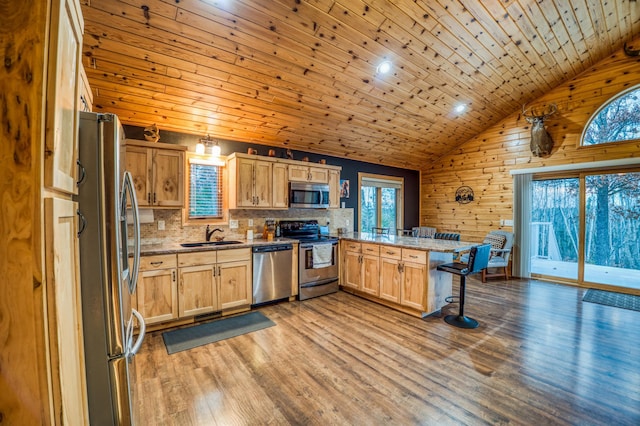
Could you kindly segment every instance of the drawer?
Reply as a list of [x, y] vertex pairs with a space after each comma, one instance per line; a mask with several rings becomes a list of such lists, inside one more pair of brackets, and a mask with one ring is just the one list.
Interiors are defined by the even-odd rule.
[[216, 264], [216, 251], [209, 250], [211, 251], [194, 252], [190, 253], [178, 253], [178, 266], [180, 267], [201, 265]]
[[231, 262], [238, 261], [251, 261], [251, 248], [241, 248], [239, 249], [233, 249], [217, 250], [217, 263]]
[[406, 262], [411, 262], [415, 263], [426, 264], [427, 258], [427, 252], [418, 250], [406, 249], [402, 249], [402, 260]]
[[176, 268], [177, 264], [176, 254], [169, 254], [167, 255], [163, 255], [141, 256], [140, 261], [140, 270], [143, 271], [156, 270], [163, 269]]
[[398, 260], [402, 258], [401, 252], [403, 251], [400, 248], [388, 246], [381, 246], [380, 249], [380, 257], [388, 258]]
[[350, 251], [361, 252], [361, 243], [354, 242], [350, 241], [346, 241], [345, 243], [344, 241], [344, 248], [346, 251]]
[[380, 252], [380, 246], [377, 244], [362, 243], [361, 248], [363, 254], [368, 254], [378, 256]]

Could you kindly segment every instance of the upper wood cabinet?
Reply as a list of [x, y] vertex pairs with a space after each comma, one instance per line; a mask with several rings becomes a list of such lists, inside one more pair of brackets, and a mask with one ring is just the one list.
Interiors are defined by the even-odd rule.
[[328, 174], [329, 180], [329, 208], [340, 208], [340, 170], [329, 170]]
[[274, 208], [288, 208], [288, 168], [287, 164], [279, 163], [273, 163], [272, 173], [273, 175], [272, 206]]
[[182, 208], [184, 204], [184, 158], [187, 147], [178, 145], [131, 140], [126, 140], [126, 146], [125, 167], [132, 175], [139, 207], [176, 208]]
[[330, 183], [330, 207], [339, 207], [339, 194], [340, 166], [320, 165], [309, 166], [306, 162], [238, 153], [233, 153], [227, 159], [227, 169], [229, 181], [229, 209], [248, 208], [257, 208], [284, 209], [288, 208], [288, 184], [292, 181], [303, 182]]
[[77, 194], [78, 160], [78, 145], [79, 113], [79, 78], [81, 66], [82, 34], [83, 33], [81, 11], [77, 2], [72, 0], [60, 0], [53, 2], [49, 51], [46, 122], [46, 131], [44, 155], [44, 184], [49, 188], [71, 194]]
[[268, 208], [272, 207], [272, 184], [273, 180], [272, 171], [272, 162], [247, 158], [233, 156], [227, 162], [229, 181], [229, 208]]
[[314, 166], [298, 165], [292, 165], [290, 164], [288, 169], [289, 171], [289, 181], [303, 182], [318, 183], [329, 183], [329, 169]]

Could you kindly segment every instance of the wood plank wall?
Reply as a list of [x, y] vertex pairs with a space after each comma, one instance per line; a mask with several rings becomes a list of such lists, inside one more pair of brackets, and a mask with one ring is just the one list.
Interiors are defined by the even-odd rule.
[[44, 91], [49, 11], [51, 6], [49, 1], [17, 2], [10, 0], [0, 0], [0, 43], [3, 53], [3, 65], [0, 69], [0, 177], [0, 297], [0, 424], [19, 425], [53, 424], [49, 397], [47, 359], [48, 353], [45, 341], [45, 312], [46, 284], [43, 269], [41, 199], [44, 128]]
[[[551, 91], [530, 104], [535, 107], [557, 102], [558, 112], [547, 121], [547, 129], [555, 142], [552, 154], [545, 158], [533, 157], [530, 151], [530, 126], [518, 111], [473, 138], [459, 148], [421, 170], [421, 190], [422, 194], [420, 220], [421, 226], [435, 226], [439, 231], [460, 233], [463, 241], [481, 241], [488, 231], [495, 229], [512, 230], [512, 227], [500, 226], [500, 219], [513, 219], [513, 179], [509, 172], [513, 169], [521, 169], [636, 157], [640, 155], [640, 141], [612, 144], [605, 146], [579, 147], [582, 132], [588, 120], [601, 105], [617, 94], [640, 83], [640, 58], [627, 56], [620, 50], [577, 77]], [[474, 201], [468, 204], [458, 204], [455, 200], [456, 189], [464, 184], [474, 190]]]

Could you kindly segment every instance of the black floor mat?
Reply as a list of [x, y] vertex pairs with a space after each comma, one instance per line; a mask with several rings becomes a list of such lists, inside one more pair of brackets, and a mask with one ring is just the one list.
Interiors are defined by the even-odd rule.
[[584, 294], [583, 301], [631, 310], [640, 311], [640, 296], [626, 294], [594, 289], [590, 289]]

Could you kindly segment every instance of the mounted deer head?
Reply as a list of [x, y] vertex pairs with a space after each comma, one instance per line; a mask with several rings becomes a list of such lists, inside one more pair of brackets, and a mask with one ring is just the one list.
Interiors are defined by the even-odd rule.
[[530, 148], [533, 155], [539, 157], [545, 156], [550, 154], [553, 147], [553, 141], [546, 129], [544, 123], [546, 119], [557, 112], [557, 104], [551, 104], [548, 109], [538, 114], [533, 108], [528, 112], [523, 104], [522, 115], [531, 125], [531, 137]]

